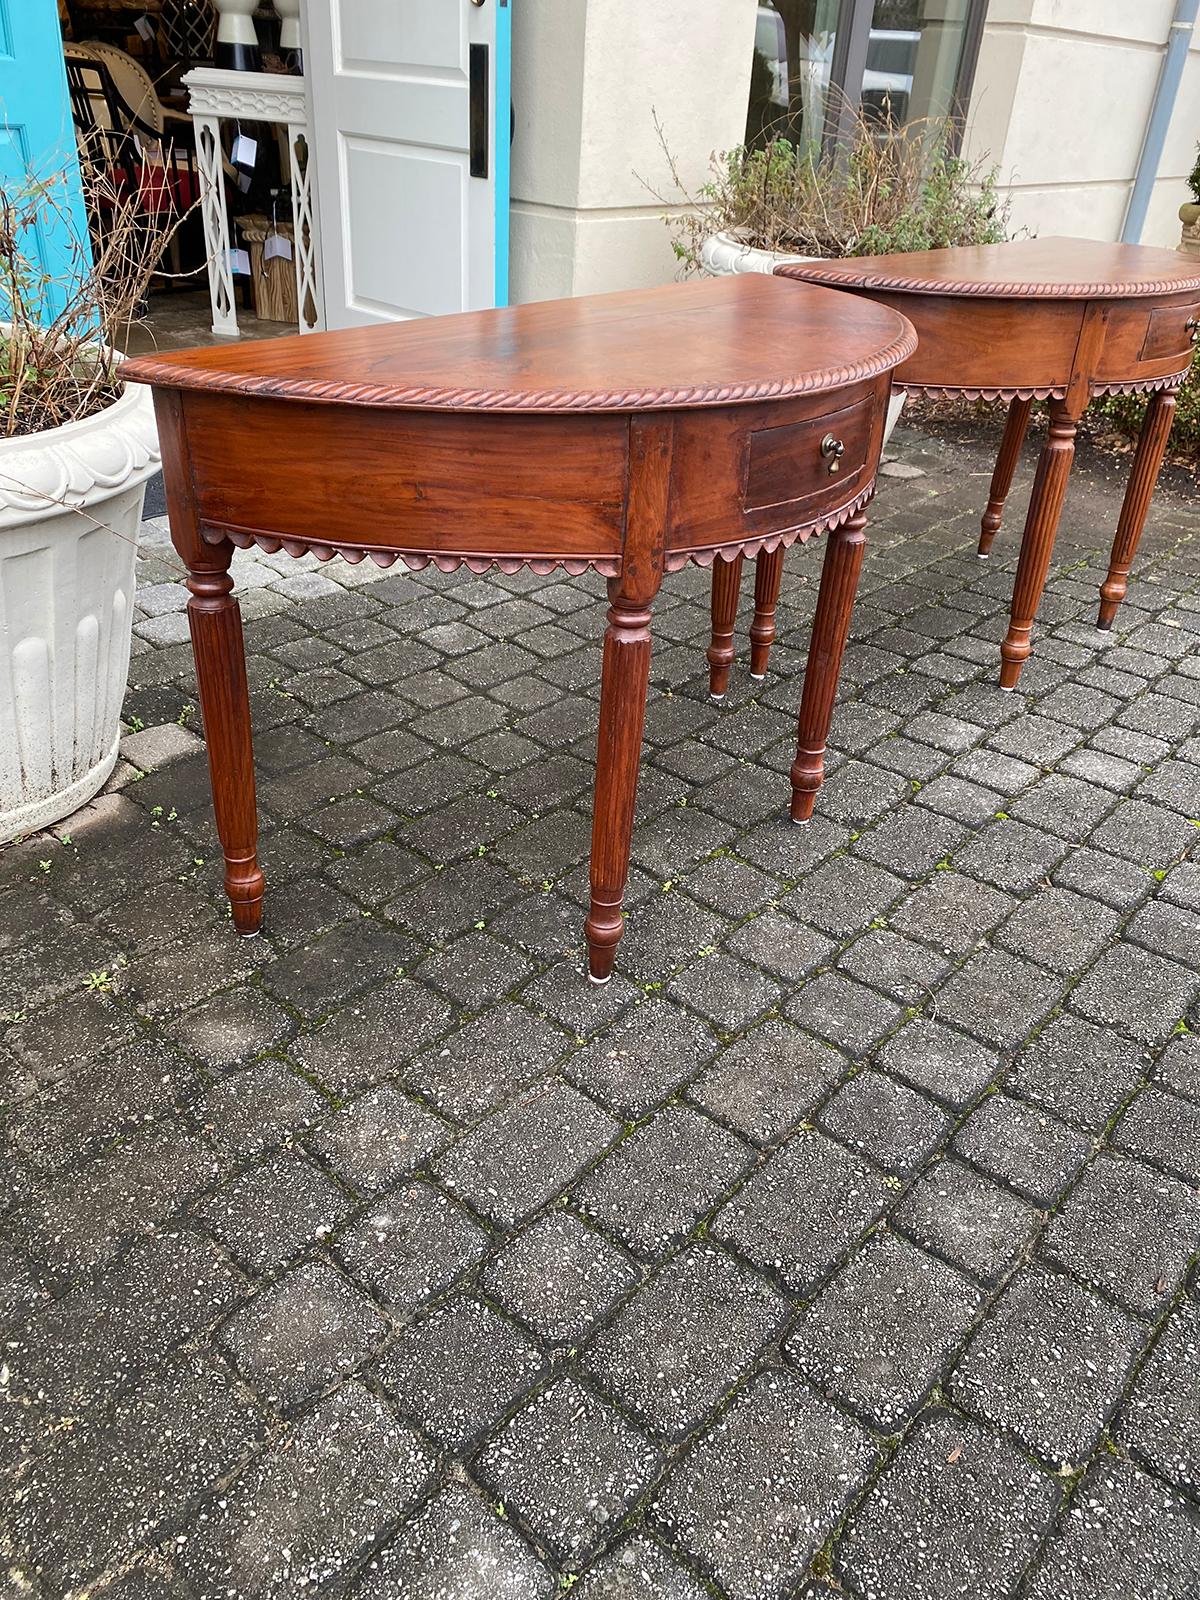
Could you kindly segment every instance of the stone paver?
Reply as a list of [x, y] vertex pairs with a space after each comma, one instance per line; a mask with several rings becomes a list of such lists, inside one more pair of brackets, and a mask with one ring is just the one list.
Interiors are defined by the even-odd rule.
[[437, 1172], [450, 1189], [482, 1214], [510, 1226], [553, 1197], [614, 1138], [620, 1126], [591, 1101], [564, 1083], [556, 1082], [527, 1091], [478, 1125], [437, 1162]]
[[838, 1549], [838, 1570], [855, 1592], [885, 1600], [908, 1600], [917, 1595], [933, 1600], [969, 1595], [972, 1600], [1004, 1600], [1036, 1550], [1059, 1496], [1056, 1486], [1015, 1451], [970, 1422], [936, 1411], [918, 1425], [904, 1449], [852, 1517]]
[[712, 1066], [691, 1085], [688, 1096], [707, 1112], [759, 1144], [773, 1144], [812, 1111], [846, 1069], [846, 1060], [830, 1047], [782, 1021], [771, 1020], [741, 1036], [717, 1057]]
[[1091, 1141], [1038, 1108], [1030, 1107], [999, 1092], [988, 1096], [959, 1129], [952, 1143], [957, 1154], [1037, 1205], [1048, 1208], [1054, 1204], [1091, 1153]]
[[872, 1237], [805, 1312], [785, 1345], [789, 1357], [823, 1392], [845, 1404], [879, 1430], [890, 1433], [914, 1413], [965, 1336], [983, 1300], [981, 1292], [943, 1262], [883, 1230]]
[[695, 1426], [748, 1367], [788, 1314], [787, 1302], [761, 1279], [718, 1250], [695, 1244], [676, 1257], [620, 1311], [613, 1323], [592, 1342], [583, 1363], [592, 1376], [656, 1433], [673, 1438]]
[[380, 1401], [352, 1381], [301, 1420], [284, 1446], [276, 1446], [252, 1463], [236, 1487], [198, 1518], [196, 1529], [184, 1548], [182, 1563], [197, 1593], [206, 1600], [219, 1600], [230, 1593], [285, 1597], [343, 1570], [378, 1536], [389, 1517], [412, 1506], [433, 1465], [413, 1431], [390, 1415]]
[[1160, 1311], [1175, 1290], [1200, 1242], [1200, 1192], [1165, 1174], [1148, 1170], [1137, 1163], [1103, 1153], [1084, 1174], [1046, 1231], [1043, 1247], [1047, 1256], [1131, 1309], [1150, 1316]]
[[910, 1088], [874, 1071], [866, 1071], [855, 1076], [830, 1099], [819, 1116], [823, 1129], [890, 1171], [909, 1174], [943, 1143], [953, 1124], [944, 1111]]
[[1130, 1316], [1115, 1309], [1069, 1279], [1035, 1271], [1023, 1273], [1009, 1285], [973, 1339], [951, 1379], [950, 1392], [958, 1402], [981, 1419], [1003, 1427], [1048, 1464], [1076, 1464], [1093, 1449], [1118, 1400], [1133, 1363], [1145, 1344], [1146, 1330]]
[[1096, 1024], [1067, 1014], [1052, 1021], [1017, 1058], [1008, 1076], [1009, 1086], [1019, 1095], [1056, 1113], [1059, 1117], [1096, 1135], [1101, 1132], [1147, 1071], [1149, 1055], [1141, 1046]]
[[633, 1537], [596, 1563], [583, 1578], [575, 1592], [579, 1600], [707, 1600], [706, 1592], [699, 1580], [649, 1537], [643, 1534]]
[[654, 1521], [714, 1578], [731, 1600], [776, 1600], [803, 1576], [813, 1556], [819, 1551], [873, 1463], [876, 1454], [866, 1433], [786, 1372], [761, 1374], [689, 1453], [651, 1509]]
[[507, 1424], [478, 1458], [477, 1469], [503, 1502], [562, 1563], [573, 1567], [595, 1552], [610, 1526], [616, 1526], [649, 1488], [660, 1460], [657, 1450], [610, 1406], [567, 1377], [533, 1399]]
[[795, 1294], [808, 1294], [846, 1251], [880, 1215], [890, 1194], [883, 1177], [863, 1161], [818, 1132], [802, 1132], [754, 1173], [734, 1198], [723, 1207], [711, 1225], [711, 1233], [755, 1265], [776, 1274]]
[[1200, 1566], [1200, 1521], [1194, 1509], [1129, 1464], [1107, 1459], [1094, 1467], [1079, 1487], [1064, 1518], [1059, 1534], [1050, 1544], [1028, 1591], [1030, 1600], [1092, 1600], [1098, 1591], [1134, 1600], [1191, 1600]]
[[325, 1263], [306, 1263], [275, 1282], [234, 1315], [222, 1331], [221, 1344], [229, 1358], [263, 1400], [290, 1413], [359, 1364], [387, 1336], [388, 1326], [373, 1304]]
[[557, 1586], [553, 1575], [531, 1552], [518, 1533], [498, 1518], [477, 1496], [456, 1486], [442, 1491], [401, 1529], [398, 1535], [370, 1560], [359, 1582], [350, 1591], [357, 1600], [393, 1600], [399, 1592], [412, 1600], [491, 1600], [502, 1594], [506, 1600], [550, 1600]]
[[1196, 1364], [1200, 1356], [1200, 1305], [1187, 1300], [1168, 1319], [1138, 1377], [1119, 1429], [1120, 1441], [1133, 1455], [1168, 1481], [1197, 1500], [1200, 1496], [1200, 1388], [1195, 1381]]
[[892, 1215], [892, 1222], [925, 1248], [990, 1285], [995, 1284], [1029, 1246], [1040, 1217], [1036, 1208], [954, 1160], [942, 1160], [933, 1165], [914, 1185]]
[[1013, 696], [994, 683], [1019, 541], [1013, 529], [981, 565], [973, 549], [995, 428], [936, 439], [910, 424], [895, 445], [914, 477], [881, 481], [831, 741], [830, 778], [808, 829], [787, 825], [785, 783], [820, 550], [789, 553], [769, 677], [747, 677], [743, 603], [738, 662], [722, 708], [705, 694], [709, 572], [669, 574], [660, 593], [626, 937], [605, 990], [582, 980], [582, 930], [605, 585], [594, 574], [408, 573], [239, 552], [268, 889], [262, 938], [234, 940], [223, 897], [183, 602], [163, 522], [147, 523], [121, 761], [107, 793], [57, 829], [0, 851], [0, 1474], [8, 1512], [0, 1567], [15, 1595], [174, 1600], [327, 1593], [336, 1600], [548, 1600], [569, 1590], [584, 1600], [989, 1600], [1184, 1600], [1200, 1562], [1197, 1307], [1200, 1039], [1200, 579], [1195, 506], [1164, 480], [1152, 509], [1131, 594], [1111, 635], [1091, 625], [1120, 479], [1080, 449], [1032, 658]]
[[636, 1130], [572, 1192], [581, 1209], [629, 1247], [644, 1256], [660, 1255], [690, 1232], [750, 1165], [751, 1154], [741, 1139], [688, 1108], [672, 1106]]
[[592, 1325], [638, 1282], [637, 1270], [623, 1250], [567, 1210], [543, 1214], [490, 1261], [481, 1278], [484, 1286], [503, 1306], [548, 1341], [559, 1343], [581, 1342]]
[[378, 1199], [337, 1238], [334, 1249], [351, 1274], [387, 1306], [402, 1314], [416, 1310], [425, 1299], [442, 1291], [482, 1259], [488, 1248], [488, 1236], [451, 1200], [427, 1183], [415, 1183]]
[[379, 1379], [395, 1398], [401, 1412], [419, 1422], [425, 1431], [448, 1448], [461, 1449], [502, 1416], [517, 1397], [532, 1387], [542, 1372], [541, 1352], [511, 1323], [473, 1297], [450, 1299], [425, 1319], [409, 1327], [376, 1368]]

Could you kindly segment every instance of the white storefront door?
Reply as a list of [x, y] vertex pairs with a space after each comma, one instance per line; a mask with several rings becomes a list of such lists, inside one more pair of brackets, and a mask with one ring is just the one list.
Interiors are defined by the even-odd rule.
[[508, 299], [509, 0], [307, 0], [304, 62], [311, 96], [312, 153], [316, 160], [326, 324], [333, 328], [489, 307]]

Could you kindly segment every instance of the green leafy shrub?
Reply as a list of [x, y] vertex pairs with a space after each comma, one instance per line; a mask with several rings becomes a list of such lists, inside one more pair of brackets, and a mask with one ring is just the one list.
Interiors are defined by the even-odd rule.
[[704, 238], [718, 231], [731, 232], [755, 248], [799, 254], [839, 257], [998, 242], [1008, 237], [1009, 205], [997, 188], [997, 168], [952, 154], [950, 124], [943, 120], [921, 120], [882, 135], [878, 126], [860, 113], [853, 119], [850, 135], [835, 146], [799, 146], [777, 137], [759, 149], [743, 145], [714, 157], [710, 178], [695, 195], [686, 193], [672, 164], [672, 176], [693, 210], [665, 217], [677, 257], [690, 268], [698, 267]]
[[1195, 203], [1200, 204], [1200, 144], [1198, 144], [1196, 162], [1187, 180], [1187, 185]]
[[[1189, 458], [1200, 467], [1200, 362], [1194, 362], [1188, 377], [1179, 392], [1175, 416], [1168, 447], [1171, 454]], [[1135, 439], [1140, 431], [1147, 401], [1143, 394], [1109, 396], [1097, 402], [1095, 409], [1107, 418], [1118, 432]]]

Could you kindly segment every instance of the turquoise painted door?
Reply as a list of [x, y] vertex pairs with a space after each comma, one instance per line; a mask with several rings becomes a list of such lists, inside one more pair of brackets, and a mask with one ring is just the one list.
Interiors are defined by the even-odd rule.
[[10, 194], [32, 177], [39, 180], [61, 179], [54, 186], [55, 205], [45, 207], [22, 241], [24, 249], [44, 277], [41, 298], [42, 320], [48, 322], [60, 314], [69, 299], [71, 286], [90, 263], [90, 248], [79, 186], [77, 153], [67, 90], [60, 28], [55, 0], [0, 0], [0, 188]]

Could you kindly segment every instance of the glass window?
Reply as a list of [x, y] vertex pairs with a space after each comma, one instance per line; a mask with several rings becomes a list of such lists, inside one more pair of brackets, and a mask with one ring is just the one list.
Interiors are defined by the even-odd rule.
[[840, 5], [839, 0], [766, 0], [758, 5], [746, 143], [761, 147], [773, 137], [784, 136], [796, 144], [822, 139]]
[[746, 142], [758, 147], [779, 135], [798, 145], [835, 136], [848, 106], [860, 102], [870, 119], [883, 126], [954, 115], [964, 111], [987, 0], [761, 0], [757, 12]]
[[917, 119], [946, 117], [958, 110], [957, 94], [968, 31], [969, 0], [875, 0], [867, 44], [862, 84], [862, 107], [878, 121], [901, 124]]

